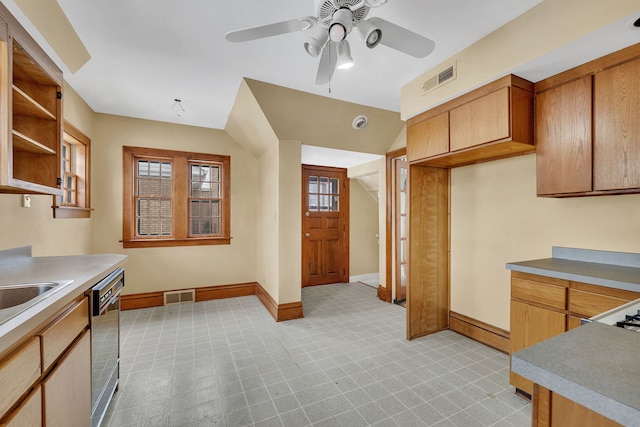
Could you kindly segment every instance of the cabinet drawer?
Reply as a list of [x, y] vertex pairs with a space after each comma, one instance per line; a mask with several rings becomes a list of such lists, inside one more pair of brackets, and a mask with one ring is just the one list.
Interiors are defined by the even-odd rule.
[[42, 397], [41, 388], [39, 385], [24, 401], [21, 405], [4, 420], [0, 423], [0, 427], [21, 427], [42, 426]]
[[34, 337], [18, 351], [0, 363], [0, 418], [5, 414], [10, 407], [14, 405], [19, 398], [24, 394], [41, 375], [40, 356], [40, 343], [38, 339]]
[[573, 289], [569, 289], [569, 311], [583, 317], [591, 317], [629, 302], [631, 300], [579, 290]]
[[558, 309], [566, 310], [566, 287], [530, 281], [514, 277], [512, 277], [511, 286], [511, 298], [532, 302]]
[[77, 303], [62, 315], [52, 324], [40, 333], [42, 349], [42, 369], [44, 372], [88, 325], [89, 317], [89, 311], [88, 298], [85, 297], [83, 300]]

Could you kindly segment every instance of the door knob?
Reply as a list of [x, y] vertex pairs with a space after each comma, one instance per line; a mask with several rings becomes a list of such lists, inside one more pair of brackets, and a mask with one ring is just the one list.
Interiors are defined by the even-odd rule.
[[305, 237], [308, 238], [310, 237], [310, 233], [306, 232], [308, 233], [305, 233]]
[[307, 212], [305, 212], [305, 216], [308, 217], [310, 216], [310, 214], [307, 210]]

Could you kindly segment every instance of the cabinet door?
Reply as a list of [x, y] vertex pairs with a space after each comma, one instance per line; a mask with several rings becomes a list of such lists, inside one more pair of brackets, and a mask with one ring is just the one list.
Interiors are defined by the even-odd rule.
[[635, 188], [640, 188], [640, 107], [640, 58], [600, 72], [595, 75], [594, 122], [595, 133], [594, 146], [594, 190], [615, 190]]
[[544, 195], [583, 192], [592, 191], [592, 135], [591, 131], [592, 115], [592, 76], [588, 76], [539, 93], [536, 98], [537, 194]]
[[[511, 301], [510, 328], [511, 326], [510, 334], [511, 354], [515, 352], [565, 332], [566, 316], [564, 313], [554, 311], [516, 301]], [[512, 372], [510, 374], [510, 383], [517, 388], [529, 394], [533, 393], [533, 382]]]
[[43, 383], [45, 426], [50, 427], [85, 427], [91, 424], [91, 375], [90, 334], [87, 330], [63, 358]]
[[461, 106], [450, 111], [450, 151], [454, 151], [493, 141], [510, 138], [509, 88], [505, 87]]
[[551, 422], [550, 426], [565, 427], [621, 427], [623, 426], [593, 411], [570, 400], [559, 394], [551, 392], [551, 412], [550, 416]]
[[0, 427], [33, 427], [42, 425], [42, 396], [40, 386], [38, 386], [24, 401], [19, 407], [2, 422], [0, 422]]
[[407, 127], [407, 157], [409, 162], [449, 152], [449, 114], [446, 112]]

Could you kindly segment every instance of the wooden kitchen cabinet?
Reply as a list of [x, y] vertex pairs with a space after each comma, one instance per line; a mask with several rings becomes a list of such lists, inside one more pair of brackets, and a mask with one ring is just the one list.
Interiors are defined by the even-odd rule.
[[[565, 332], [567, 323], [567, 314], [566, 310], [569, 281], [512, 271], [511, 276], [510, 331], [510, 350], [511, 354]], [[533, 382], [511, 371], [510, 376], [510, 382], [516, 389], [516, 393], [532, 396], [534, 386]]]
[[449, 152], [449, 113], [445, 112], [433, 117], [418, 122], [407, 128], [407, 158], [409, 162], [426, 158]]
[[[59, 180], [61, 167], [62, 133], [62, 72], [29, 35], [11, 14], [0, 3], [0, 16], [8, 23], [6, 40], [0, 42], [0, 131], [0, 192], [50, 194], [61, 195]], [[3, 33], [0, 26], [0, 38]]]
[[40, 357], [40, 341], [36, 338], [32, 338], [18, 350], [11, 355], [0, 362], [0, 396], [0, 420], [8, 411], [32, 385], [41, 376]]
[[640, 109], [636, 108], [640, 100], [640, 44], [636, 44], [539, 82], [535, 84], [536, 104], [537, 189], [538, 196], [557, 197], [570, 197], [630, 193], [640, 193]]
[[615, 422], [593, 411], [541, 386], [537, 384], [534, 387], [532, 411], [532, 416], [534, 423], [537, 427], [622, 427], [621, 424]]
[[[531, 274], [513, 271], [511, 272], [510, 338], [511, 354], [579, 326], [582, 318], [588, 318], [640, 298], [640, 293]], [[514, 372], [510, 372], [510, 383], [520, 392], [530, 395], [534, 392], [534, 383]]]
[[587, 192], [592, 190], [592, 136], [591, 127], [592, 105], [592, 76], [587, 76], [539, 93], [536, 97], [536, 127], [537, 149], [536, 157], [537, 191], [538, 195], [550, 195], [564, 193]]
[[3, 422], [0, 423], [0, 427], [30, 427], [42, 425], [42, 398], [41, 387], [36, 387], [16, 410], [12, 411]]
[[508, 75], [408, 120], [407, 125], [407, 152], [409, 161], [413, 164], [445, 168], [455, 167], [529, 153], [535, 151], [533, 135], [533, 83], [513, 75]]
[[[0, 362], [0, 426], [83, 426], [90, 425], [91, 413], [91, 365], [89, 319], [90, 311], [87, 297], [82, 297], [67, 306], [49, 319], [20, 347]], [[36, 413], [44, 416], [43, 421]]]
[[44, 419], [46, 427], [85, 427], [90, 425], [91, 413], [91, 342], [89, 331], [85, 331], [81, 337], [58, 363], [52, 372], [42, 384], [44, 403]]
[[593, 152], [594, 158], [594, 190], [599, 191], [613, 190], [640, 189], [640, 107], [640, 58], [602, 71], [595, 74], [594, 115], [594, 123], [595, 135]]

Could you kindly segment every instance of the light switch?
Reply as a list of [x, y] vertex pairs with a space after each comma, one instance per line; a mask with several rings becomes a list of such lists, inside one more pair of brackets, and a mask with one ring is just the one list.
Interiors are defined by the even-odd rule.
[[26, 195], [23, 195], [22, 206], [22, 207], [27, 208], [31, 207], [30, 206], [30, 202], [31, 202], [30, 196]]

